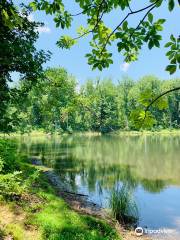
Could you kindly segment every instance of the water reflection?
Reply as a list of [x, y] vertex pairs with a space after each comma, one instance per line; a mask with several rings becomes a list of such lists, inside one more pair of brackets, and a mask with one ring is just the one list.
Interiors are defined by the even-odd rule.
[[[99, 203], [108, 208], [112, 191], [118, 183], [128, 187], [133, 193], [134, 197], [138, 204], [140, 216], [140, 223], [145, 225], [157, 227], [165, 226], [178, 228], [171, 222], [176, 222], [177, 216], [180, 217], [180, 190], [173, 192], [174, 187], [180, 186], [180, 137], [141, 136], [129, 137], [107, 136], [90, 137], [80, 136], [68, 136], [63, 138], [59, 137], [49, 139], [45, 138], [24, 138], [19, 141], [19, 151], [24, 152], [29, 155], [34, 156], [40, 156], [46, 165], [54, 168], [62, 179], [70, 183], [74, 191], [78, 191], [90, 195], [90, 199]], [[170, 189], [175, 195], [175, 201], [173, 202], [170, 195], [166, 194]], [[167, 212], [167, 207], [171, 207], [173, 210], [169, 216]], [[166, 201], [166, 205], [159, 201], [163, 197]]]

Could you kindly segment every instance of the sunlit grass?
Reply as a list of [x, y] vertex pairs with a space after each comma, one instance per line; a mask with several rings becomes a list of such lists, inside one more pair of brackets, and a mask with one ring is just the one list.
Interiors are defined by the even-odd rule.
[[154, 135], [166, 136], [171, 135], [180, 135], [180, 130], [178, 129], [169, 129], [153, 130], [154, 129], [150, 130], [142, 130], [136, 131], [130, 130], [126, 130], [120, 129], [122, 130], [118, 130], [110, 133], [112, 135], [130, 136], [139, 136], [143, 135], [141, 136], [151, 135], [149, 136]]
[[[89, 216], [81, 215], [71, 210], [65, 202], [61, 198], [57, 197], [50, 193], [46, 195], [44, 192], [44, 196], [47, 202], [38, 213], [30, 215], [28, 220], [29, 224], [32, 224], [38, 226], [38, 228], [42, 230], [43, 234], [43, 239], [64, 240], [75, 240], [73, 239], [82, 240], [116, 240], [120, 239], [117, 234], [116, 231], [104, 222]], [[41, 195], [42, 197], [42, 192]]]
[[15, 223], [17, 224], [12, 223], [10, 225], [9, 223], [6, 227], [6, 234], [9, 234], [13, 236], [13, 239], [18, 240], [23, 240], [25, 238], [24, 233], [23, 227], [19, 224]]
[[105, 221], [97, 219], [93, 217], [85, 215], [81, 215], [71, 209], [68, 205], [63, 199], [56, 195], [56, 191], [50, 186], [46, 178], [43, 174], [40, 174], [37, 188], [33, 189], [34, 193], [41, 199], [43, 199], [43, 203], [41, 205], [37, 204], [37, 212], [36, 210], [36, 206], [27, 206], [25, 207], [28, 214], [26, 224], [36, 226], [42, 233], [42, 239], [57, 240], [117, 240], [121, 239], [119, 235], [114, 228], [108, 225]]

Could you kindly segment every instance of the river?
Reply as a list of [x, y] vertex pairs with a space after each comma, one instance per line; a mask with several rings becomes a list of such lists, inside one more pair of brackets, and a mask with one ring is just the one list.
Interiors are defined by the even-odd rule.
[[128, 186], [130, 190], [133, 194], [133, 198], [138, 208], [138, 220], [137, 225], [147, 230], [152, 234], [154, 230], [169, 231], [168, 234], [172, 231], [178, 235], [177, 239], [180, 239], [180, 137], [176, 136], [109, 136], [70, 135], [62, 137], [23, 137], [18, 139], [19, 145], [19, 151], [31, 156], [40, 156], [46, 166], [53, 167], [62, 180], [67, 182], [71, 186], [72, 190], [88, 195], [90, 200], [106, 208], [109, 208], [110, 197], [115, 186]]

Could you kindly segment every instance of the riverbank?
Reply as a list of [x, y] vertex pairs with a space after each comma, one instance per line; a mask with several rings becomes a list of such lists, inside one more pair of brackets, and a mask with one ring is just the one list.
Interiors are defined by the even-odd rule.
[[58, 132], [51, 133], [47, 133], [42, 130], [34, 130], [30, 132], [26, 133], [14, 132], [8, 134], [2, 133], [0, 133], [0, 137], [6, 137], [4, 138], [13, 137], [20, 137], [24, 136], [35, 137], [41, 137], [48, 136], [46, 137], [57, 136], [67, 136], [72, 135], [85, 136], [89, 137], [94, 136], [108, 135], [115, 136], [142, 136], [155, 135], [166, 136], [170, 135], [179, 136], [180, 134], [180, 129], [165, 129], [157, 131], [145, 130], [139, 131], [125, 130], [121, 130], [113, 131], [109, 133], [103, 134], [99, 132], [93, 132], [89, 131], [85, 132], [74, 132], [70, 134], [68, 133], [63, 133], [59, 134]]
[[149, 136], [147, 135], [151, 136], [156, 135], [163, 136], [174, 135], [178, 135], [176, 136], [180, 135], [180, 130], [178, 129], [162, 129], [164, 130], [154, 131], [147, 130], [139, 131], [129, 131], [121, 130], [115, 131], [111, 133], [109, 133], [110, 135], [127, 136]]
[[68, 202], [66, 202], [58, 186], [54, 186], [49, 180], [49, 177], [46, 171], [39, 166], [35, 166], [30, 163], [25, 156], [23, 157], [16, 153], [16, 142], [7, 140], [0, 139], [0, 240], [47, 240], [75, 240], [105, 240], [103, 239], [112, 240], [120, 240], [121, 238], [116, 229], [104, 220], [87, 214], [81, 214], [77, 211], [73, 210]]
[[69, 134], [71, 133], [61, 133], [61, 134], [57, 132], [49, 133], [46, 132], [41, 130], [34, 130], [32, 131], [27, 133], [13, 132], [6, 134], [8, 133], [0, 133], [0, 137], [6, 137], [4, 138], [15, 137], [23, 137], [21, 136], [38, 137], [36, 138], [46, 136], [48, 137], [55, 136], [62, 136], [77, 135], [90, 136], [88, 137], [93, 136], [99, 136], [102, 134], [99, 132], [76, 132]]
[[0, 216], [0, 222], [1, 235], [0, 239], [11, 239], [22, 240], [27, 239], [31, 240], [52, 239], [83, 239], [87, 240], [96, 239], [112, 239], [116, 240], [121, 239], [119, 235], [116, 230], [104, 221], [93, 217], [89, 215], [81, 215], [71, 209], [67, 204], [51, 187], [43, 176], [41, 176], [42, 179], [40, 185], [44, 185], [48, 188], [48, 192], [42, 190], [35, 193], [28, 194], [23, 196], [20, 200], [6, 203], [3, 201], [1, 201], [0, 208], [1, 215]]
[[[53, 170], [42, 165], [40, 159], [34, 158], [29, 159], [25, 158], [20, 159], [20, 156], [15, 154], [13, 150], [15, 146], [14, 144], [7, 140], [0, 140], [1, 159], [6, 158], [7, 162], [14, 161], [20, 171], [17, 180], [13, 174], [4, 174], [5, 170], [1, 171], [0, 169], [0, 190], [2, 194], [0, 196], [0, 240], [43, 240], [47, 239], [52, 240], [75, 240], [118, 240], [122, 239], [127, 240], [132, 240], [137, 239], [133, 231], [126, 230], [111, 217], [108, 212], [92, 202], [88, 201], [87, 197], [84, 195], [72, 192], [67, 187], [58, 177]], [[3, 190], [3, 179], [6, 179], [7, 187]], [[149, 239], [144, 236], [140, 239]]]
[[[45, 171], [39, 169], [39, 175], [29, 192], [16, 199], [10, 200], [1, 199], [0, 206], [0, 239], [8, 240], [12, 239], [19, 240], [35, 240], [33, 239], [40, 240], [47, 239], [60, 240], [73, 239], [93, 240], [95, 239], [120, 240], [121, 238], [117, 231], [104, 220], [85, 214], [79, 214], [78, 211], [73, 210], [69, 204], [63, 199], [62, 193], [59, 189], [52, 186], [49, 181], [49, 177], [45, 174]], [[26, 171], [29, 172], [29, 167], [26, 166]]]
[[[135, 240], [139, 239], [139, 236], [136, 236], [135, 231], [129, 227], [121, 225], [121, 224], [112, 217], [108, 211], [102, 208], [98, 205], [88, 200], [88, 196], [86, 195], [76, 193], [71, 190], [70, 186], [60, 180], [59, 176], [55, 173], [53, 169], [43, 166], [43, 165], [40, 159], [36, 158], [31, 158], [30, 161], [41, 170], [48, 180], [48, 181], [53, 188], [55, 188], [58, 193], [59, 196], [65, 200], [65, 201], [74, 211], [84, 215], [84, 214], [93, 217], [100, 220], [100, 219], [113, 228], [117, 232], [117, 236], [119, 236], [120, 237], [116, 239], [129, 240]], [[149, 236], [142, 235], [141, 238], [143, 240], [151, 240]], [[105, 239], [109, 239], [107, 238], [102, 238]]]

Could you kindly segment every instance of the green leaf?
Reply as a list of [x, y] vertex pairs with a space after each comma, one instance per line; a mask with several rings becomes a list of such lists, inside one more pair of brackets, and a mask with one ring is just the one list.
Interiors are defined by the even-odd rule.
[[178, 55], [177, 53], [177, 58], [176, 58], [178, 63], [180, 64], [180, 52]]
[[173, 59], [169, 62], [172, 64], [176, 64], [176, 58], [171, 58]]
[[162, 24], [166, 22], [166, 19], [160, 19], [156, 22], [159, 24]]
[[171, 42], [169, 42], [165, 44], [165, 46], [166, 48], [171, 46], [173, 43]]
[[168, 5], [169, 11], [172, 11], [174, 9], [175, 5], [175, 4], [174, 0], [169, 0]]
[[155, 2], [157, 7], [160, 7], [163, 1], [164, 0], [158, 0], [160, 1], [154, 0], [150, 2]]
[[103, 68], [102, 65], [98, 64], [98, 68], [101, 72]]
[[153, 21], [153, 14], [151, 13], [148, 14], [148, 19], [151, 24]]
[[158, 40], [154, 39], [154, 43], [156, 47], [160, 47], [160, 44]]
[[122, 26], [123, 30], [126, 30], [128, 25], [128, 23], [129, 22], [125, 21]]
[[3, 9], [2, 11], [3, 15], [7, 21], [9, 18], [9, 17], [7, 13], [8, 12]]
[[176, 71], [176, 65], [169, 65], [166, 67], [166, 71], [167, 71], [171, 74], [175, 73]]
[[61, 36], [61, 38], [57, 41], [56, 45], [57, 43], [57, 46], [63, 49], [63, 48], [68, 49], [69, 49], [78, 42], [77, 41], [77, 40], [74, 39], [67, 35], [63, 35], [65, 36]]
[[152, 49], [152, 48], [154, 45], [154, 43], [152, 39], [151, 39], [148, 44], [148, 48], [151, 49]]
[[156, 30], [161, 31], [163, 30], [163, 26], [158, 24], [155, 25]]
[[176, 42], [176, 38], [172, 35], [174, 34], [171, 34], [170, 39], [174, 42]]
[[36, 11], [37, 10], [37, 6], [35, 2], [32, 2], [28, 5], [34, 10], [32, 11]]

